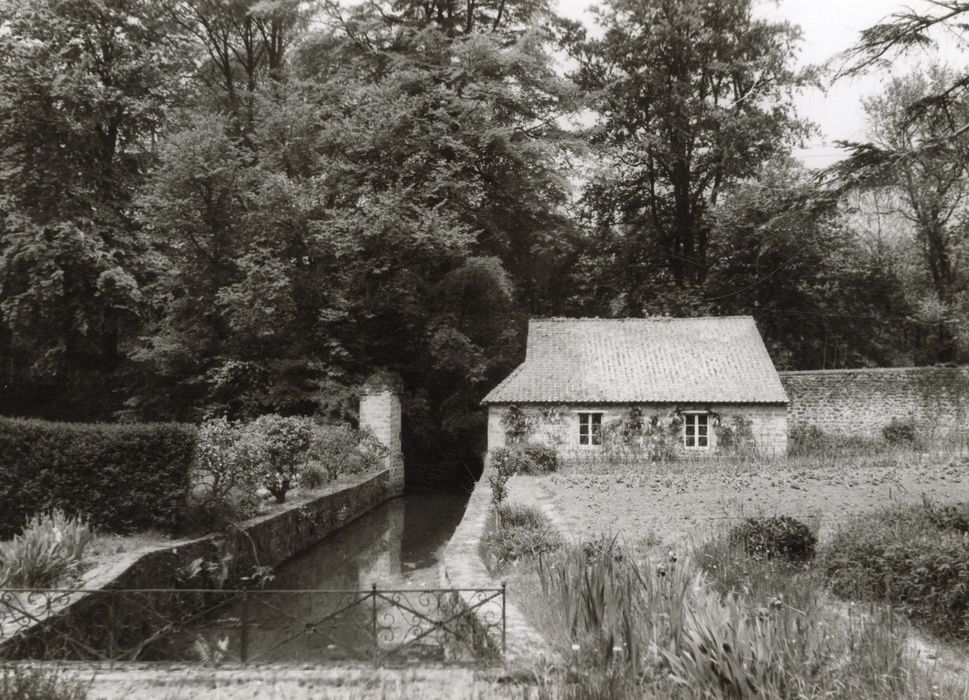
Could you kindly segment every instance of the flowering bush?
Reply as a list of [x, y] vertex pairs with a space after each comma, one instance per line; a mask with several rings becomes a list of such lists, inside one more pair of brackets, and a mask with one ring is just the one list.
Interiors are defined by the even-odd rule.
[[0, 542], [0, 586], [29, 588], [36, 587], [50, 587], [78, 573], [85, 549], [93, 539], [93, 534], [87, 524], [77, 518], [67, 517], [62, 511], [54, 510], [49, 514], [36, 516], [28, 520], [21, 534], [6, 542]]
[[284, 501], [288, 491], [299, 484], [301, 470], [307, 462], [309, 449], [314, 430], [312, 420], [302, 417], [283, 417], [276, 414], [268, 414], [259, 417], [245, 427], [242, 447], [247, 453], [247, 458], [254, 466], [259, 480], [280, 504]]
[[356, 430], [346, 425], [333, 425], [323, 426], [313, 425], [309, 449], [310, 464], [307, 473], [314, 473], [312, 479], [316, 486], [305, 485], [309, 487], [320, 487], [326, 482], [344, 476], [362, 473], [376, 468], [387, 453], [387, 449], [368, 432]]
[[243, 437], [247, 433], [245, 425], [231, 423], [225, 417], [206, 421], [199, 428], [190, 488], [189, 527], [198, 530], [205, 530], [227, 521], [244, 519], [255, 515], [258, 509], [257, 490], [259, 486], [258, 472], [252, 460], [252, 453], [246, 447]]

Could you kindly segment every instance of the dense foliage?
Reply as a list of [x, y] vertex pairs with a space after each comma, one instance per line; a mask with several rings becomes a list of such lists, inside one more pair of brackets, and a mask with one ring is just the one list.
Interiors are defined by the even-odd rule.
[[250, 422], [213, 419], [201, 423], [192, 473], [186, 528], [196, 532], [224, 528], [227, 524], [257, 515], [262, 504], [261, 490], [265, 489], [278, 502], [283, 502], [292, 488], [320, 488], [339, 478], [359, 474], [378, 467], [387, 452], [370, 434], [353, 429], [346, 425], [321, 425], [303, 417], [284, 417], [268, 413]]
[[0, 539], [20, 531], [28, 517], [55, 509], [84, 518], [93, 527], [115, 532], [150, 529], [172, 532], [180, 526], [184, 513], [196, 440], [195, 427], [176, 424], [107, 425], [45, 422], [37, 420], [0, 419]]
[[886, 602], [909, 614], [911, 618], [943, 637], [969, 640], [969, 550], [967, 506], [942, 508], [930, 502], [914, 506], [892, 508], [874, 516], [870, 515], [857, 519], [837, 534], [825, 553], [824, 567], [833, 591], [844, 598]]
[[793, 562], [801, 562], [814, 558], [817, 539], [815, 533], [808, 525], [790, 516], [749, 517], [729, 531], [729, 540], [742, 550], [748, 557], [770, 559], [776, 557]]
[[[790, 150], [809, 129], [794, 110], [796, 92], [819, 77], [796, 67], [797, 27], [759, 18], [752, 0], [606, 0], [598, 10], [599, 32], [562, 19], [543, 0], [305, 3], [294, 0], [0, 0], [0, 405], [4, 414], [75, 420], [251, 420], [268, 413], [353, 420], [355, 387], [378, 368], [398, 373], [404, 384], [405, 446], [413, 463], [474, 463], [482, 452], [485, 426], [479, 400], [522, 359], [524, 322], [529, 315], [754, 314], [778, 367], [798, 369], [964, 361], [968, 346], [966, 281], [958, 263], [966, 256], [964, 134], [933, 112], [914, 122], [905, 115], [960, 77], [939, 72], [920, 93], [918, 77], [893, 84], [868, 109], [882, 151], [916, 149], [918, 156], [830, 186], [791, 161]], [[858, 195], [888, 197], [911, 221], [888, 237], [874, 238], [864, 224], [874, 201]], [[959, 122], [961, 93], [946, 93], [947, 113]]]
[[502, 568], [513, 565], [521, 561], [543, 556], [558, 549], [562, 543], [560, 537], [546, 515], [536, 508], [513, 503], [507, 503], [496, 508], [494, 518], [485, 533], [483, 542], [486, 552], [493, 558], [495, 566]]

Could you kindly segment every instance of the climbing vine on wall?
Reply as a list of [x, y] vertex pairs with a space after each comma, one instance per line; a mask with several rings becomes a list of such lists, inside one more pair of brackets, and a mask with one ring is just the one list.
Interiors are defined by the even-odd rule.
[[534, 421], [519, 405], [510, 405], [502, 418], [501, 423], [505, 431], [506, 441], [510, 444], [519, 444], [525, 442], [531, 433], [534, 427]]
[[666, 415], [658, 414], [646, 415], [640, 407], [632, 407], [622, 416], [603, 427], [603, 441], [607, 452], [627, 455], [653, 462], [674, 461], [678, 456], [684, 419], [681, 409], [675, 408]]
[[756, 443], [754, 439], [751, 419], [745, 416], [739, 415], [732, 416], [729, 425], [717, 414], [711, 413], [711, 420], [718, 449], [735, 453], [744, 454], [754, 451]]

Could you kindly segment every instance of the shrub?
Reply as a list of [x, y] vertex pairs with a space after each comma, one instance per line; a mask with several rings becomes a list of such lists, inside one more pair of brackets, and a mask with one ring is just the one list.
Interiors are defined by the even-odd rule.
[[301, 477], [301, 487], [308, 489], [320, 489], [332, 480], [330, 475], [323, 467], [316, 463], [311, 462], [303, 469]]
[[969, 538], [962, 529], [961, 517], [940, 517], [940, 509], [927, 503], [895, 508], [855, 519], [836, 534], [823, 556], [823, 569], [833, 592], [844, 598], [888, 602], [904, 611], [914, 620], [943, 637], [969, 640]]
[[345, 476], [362, 473], [376, 468], [387, 453], [387, 449], [368, 432], [356, 430], [346, 425], [313, 425], [309, 449], [309, 460], [320, 472], [326, 482]]
[[284, 417], [274, 414], [268, 414], [259, 417], [244, 427], [243, 447], [247, 452], [247, 458], [252, 462], [261, 482], [279, 503], [283, 503], [289, 490], [298, 485], [302, 469], [306, 465], [313, 432], [313, 425], [310, 419], [302, 417]]
[[528, 558], [538, 557], [547, 554], [560, 546], [560, 538], [548, 518], [538, 509], [516, 504], [504, 504], [497, 508], [496, 525], [486, 534], [485, 545], [499, 566], [506, 566]]
[[509, 477], [516, 474], [544, 474], [553, 472], [558, 469], [558, 455], [554, 448], [534, 443], [497, 448], [491, 451], [491, 463], [496, 471], [504, 473]]
[[740, 546], [749, 557], [770, 559], [776, 557], [795, 562], [805, 561], [814, 558], [817, 538], [809, 526], [789, 516], [747, 518], [732, 529], [729, 535], [730, 541]]
[[788, 454], [792, 456], [807, 456], [818, 453], [825, 448], [827, 441], [823, 432], [817, 425], [803, 423], [792, 426], [789, 431], [788, 440]]
[[890, 422], [882, 428], [882, 434], [885, 440], [889, 445], [896, 446], [901, 446], [914, 447], [920, 444], [917, 428], [913, 420], [909, 419], [903, 420], [893, 418]]
[[116, 532], [155, 528], [168, 532], [175, 532], [185, 515], [190, 473], [196, 442], [195, 427], [178, 424], [77, 424], [0, 418], [0, 538], [11, 537], [32, 514], [58, 509], [83, 518], [96, 528]]
[[545, 474], [555, 472], [558, 468], [558, 456], [555, 449], [541, 444], [526, 444], [518, 450], [518, 467], [515, 473], [526, 474]]
[[69, 518], [60, 511], [54, 511], [47, 515], [39, 515], [28, 520], [23, 532], [7, 542], [0, 542], [0, 586], [34, 588], [48, 588], [78, 573], [85, 549], [93, 539], [93, 534], [86, 524], [76, 518]]
[[256, 514], [258, 507], [257, 491], [259, 484], [258, 475], [242, 438], [246, 431], [244, 426], [230, 423], [225, 417], [204, 422], [199, 428], [195, 462], [192, 470], [188, 527], [203, 532], [226, 522], [244, 519]]
[[0, 669], [0, 698], [7, 700], [85, 700], [89, 695], [84, 685], [75, 680], [67, 679], [55, 671], [41, 668], [28, 668], [21, 666], [11, 666]]
[[953, 531], [965, 533], [969, 533], [969, 502], [950, 505], [944, 505], [932, 503], [927, 498], [923, 498], [923, 508], [926, 516], [935, 527], [944, 531]]

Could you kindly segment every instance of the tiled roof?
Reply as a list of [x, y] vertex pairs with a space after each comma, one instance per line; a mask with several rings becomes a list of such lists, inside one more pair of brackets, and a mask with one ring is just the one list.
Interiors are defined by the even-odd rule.
[[644, 402], [787, 403], [787, 397], [752, 316], [733, 317], [621, 319], [558, 318], [529, 321], [526, 360], [484, 398], [483, 403], [615, 403]]

